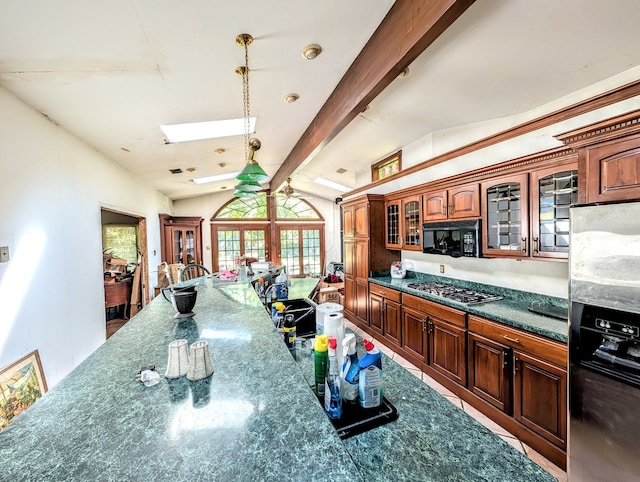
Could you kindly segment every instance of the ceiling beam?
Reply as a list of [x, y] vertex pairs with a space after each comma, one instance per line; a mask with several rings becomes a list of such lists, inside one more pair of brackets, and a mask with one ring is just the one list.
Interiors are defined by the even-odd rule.
[[272, 178], [270, 185], [272, 191], [280, 189], [286, 181], [307, 164], [379, 94], [410, 64], [454, 22], [475, 0], [397, 0], [381, 23], [280, 167]]

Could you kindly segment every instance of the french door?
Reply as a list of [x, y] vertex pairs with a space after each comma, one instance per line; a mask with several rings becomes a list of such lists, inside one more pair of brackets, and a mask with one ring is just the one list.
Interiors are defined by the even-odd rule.
[[269, 261], [269, 244], [268, 227], [265, 225], [212, 225], [212, 242], [214, 246], [214, 250], [212, 254], [212, 265], [214, 273], [221, 270], [231, 270], [235, 268], [235, 257], [239, 255], [262, 260]]

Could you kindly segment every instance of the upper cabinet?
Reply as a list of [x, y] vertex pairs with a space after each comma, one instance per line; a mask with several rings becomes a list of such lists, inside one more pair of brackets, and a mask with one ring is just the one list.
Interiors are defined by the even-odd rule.
[[426, 193], [423, 197], [423, 213], [425, 222], [458, 219], [476, 218], [480, 217], [480, 206], [479, 183], [473, 183], [453, 187], [447, 190], [441, 190]]
[[483, 250], [483, 256], [518, 257], [528, 256], [529, 250], [528, 240], [529, 236], [528, 211], [528, 177], [525, 173], [489, 179], [481, 184], [482, 196], [482, 216], [484, 221]]
[[569, 249], [569, 208], [577, 203], [578, 197], [578, 176], [577, 165], [574, 161], [565, 165], [551, 167], [532, 172], [530, 176], [531, 202], [531, 253], [532, 257], [555, 258], [567, 258]]
[[421, 200], [419, 195], [404, 198], [400, 200], [387, 201], [385, 205], [386, 214], [385, 223], [385, 245], [387, 249], [391, 249], [422, 250], [421, 240], [422, 230]]
[[580, 182], [584, 182], [585, 188], [580, 190], [578, 198], [579, 203], [595, 203], [640, 200], [640, 110], [638, 110], [556, 136], [555, 137], [579, 152], [578, 167]]

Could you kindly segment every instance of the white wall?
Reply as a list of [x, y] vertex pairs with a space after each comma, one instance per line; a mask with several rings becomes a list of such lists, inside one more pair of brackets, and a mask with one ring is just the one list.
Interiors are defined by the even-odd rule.
[[4, 89], [0, 89], [0, 246], [10, 246], [10, 262], [0, 264], [0, 367], [7, 365], [36, 349], [39, 351], [48, 385], [53, 386], [105, 341], [105, 324], [101, 232], [101, 206], [146, 217], [148, 230], [149, 265], [154, 271], [160, 261], [159, 212], [171, 212], [172, 205], [170, 200], [38, 113]]
[[[203, 227], [203, 243], [204, 249], [203, 254], [205, 266], [211, 269], [213, 252], [211, 238], [210, 220], [220, 207], [233, 198], [233, 190], [226, 190], [218, 193], [174, 201], [175, 216], [200, 216], [204, 218]], [[340, 230], [340, 208], [333, 202], [316, 196], [306, 200], [317, 209], [325, 219], [325, 248], [326, 252], [325, 263], [341, 261]]]

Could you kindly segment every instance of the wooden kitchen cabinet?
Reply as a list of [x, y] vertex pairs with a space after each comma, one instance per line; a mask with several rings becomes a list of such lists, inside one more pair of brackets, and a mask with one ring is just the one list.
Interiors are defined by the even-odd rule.
[[385, 222], [385, 201], [383, 195], [363, 195], [342, 203], [343, 231], [343, 257], [345, 273], [345, 303], [344, 314], [350, 320], [365, 327], [369, 327], [369, 284], [368, 279], [372, 271], [389, 270], [391, 262], [398, 259], [398, 254], [386, 249], [385, 244], [385, 235], [383, 227]]
[[578, 169], [581, 186], [578, 203], [583, 204], [640, 200], [640, 110], [637, 110], [555, 136], [567, 146], [578, 150]]
[[429, 349], [429, 365], [433, 368], [449, 378], [462, 385], [466, 385], [466, 329], [455, 325], [443, 319], [429, 315], [427, 322], [428, 327]]
[[[418, 362], [418, 364], [427, 362], [428, 350], [427, 325], [427, 316], [424, 312], [403, 304], [401, 311], [402, 327], [402, 347], [404, 351], [415, 358]], [[407, 295], [403, 295], [403, 299], [406, 298]]]
[[383, 336], [387, 340], [398, 346], [401, 344], [401, 329], [400, 306], [401, 294], [399, 291], [390, 289], [376, 284], [370, 283], [369, 292], [369, 320], [370, 328], [375, 332]]
[[423, 214], [425, 222], [450, 220], [479, 218], [481, 214], [480, 207], [480, 191], [478, 183], [471, 183], [452, 187], [446, 190], [441, 190], [427, 193], [423, 195]]
[[568, 259], [570, 237], [569, 218], [569, 208], [578, 203], [578, 179], [577, 160], [572, 155], [571, 160], [565, 164], [532, 171], [530, 175], [531, 207], [531, 256], [541, 258], [556, 258]]
[[421, 197], [417, 195], [397, 200], [387, 201], [385, 205], [386, 215], [385, 219], [386, 249], [400, 249], [422, 251], [422, 225], [421, 202]]
[[482, 240], [483, 246], [482, 252], [484, 256], [493, 257], [527, 257], [529, 253], [529, 210], [528, 177], [527, 173], [522, 173], [494, 178], [481, 183], [482, 201], [482, 216], [484, 223]]
[[469, 389], [484, 400], [508, 414], [512, 414], [516, 421], [562, 449], [566, 451], [567, 423], [566, 403], [567, 377], [567, 350], [566, 345], [469, 314]]
[[202, 251], [202, 224], [203, 218], [197, 217], [176, 217], [164, 215], [160, 215], [161, 235], [161, 243], [162, 261], [172, 264], [180, 263], [185, 264], [194, 263], [203, 264]]

